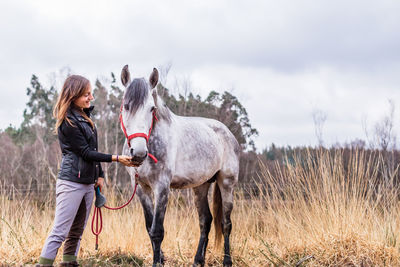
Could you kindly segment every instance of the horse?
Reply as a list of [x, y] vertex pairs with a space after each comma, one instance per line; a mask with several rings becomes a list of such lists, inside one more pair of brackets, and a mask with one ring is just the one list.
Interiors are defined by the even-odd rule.
[[[159, 77], [158, 70], [154, 68], [148, 80], [144, 78], [136, 78], [132, 80], [127, 64], [121, 70], [121, 81], [125, 88], [120, 115], [121, 126], [126, 138], [123, 148], [123, 154], [132, 156], [132, 160], [138, 167], [127, 167], [132, 182], [138, 182], [137, 194], [143, 209], [146, 228], [151, 241], [153, 252], [153, 266], [164, 265], [164, 257], [161, 246], [164, 236], [164, 228], [163, 223], [169, 195], [171, 188], [180, 189], [192, 188], [194, 193], [194, 199], [198, 214], [201, 233], [193, 266], [204, 266], [209, 233], [214, 216], [214, 222], [216, 247], [220, 247], [222, 235], [224, 239], [224, 253], [223, 266], [232, 266], [229, 240], [232, 228], [231, 215], [233, 207], [233, 190], [238, 180], [240, 146], [234, 136], [224, 124], [216, 120], [199, 117], [188, 117], [175, 115], [165, 104], [157, 92], [157, 88]], [[211, 214], [208, 202], [208, 193], [211, 183], [215, 183], [213, 194], [213, 215]]]

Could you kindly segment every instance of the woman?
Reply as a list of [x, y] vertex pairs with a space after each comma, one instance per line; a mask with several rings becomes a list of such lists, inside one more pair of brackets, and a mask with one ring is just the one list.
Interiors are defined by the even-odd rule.
[[116, 161], [126, 166], [134, 166], [129, 156], [104, 154], [97, 151], [98, 147], [96, 127], [90, 117], [90, 113], [94, 108], [89, 104], [93, 99], [90, 82], [84, 77], [77, 75], [72, 75], [67, 78], [64, 84], [60, 95], [54, 108], [53, 113], [56, 119], [55, 132], [57, 133], [62, 153], [62, 160], [56, 185], [56, 208], [53, 228], [45, 243], [37, 266], [52, 266], [58, 250], [65, 239], [63, 261], [60, 266], [78, 266], [77, 257], [81, 238], [90, 212], [94, 194], [94, 188], [98, 186], [102, 189], [104, 182], [104, 174], [100, 162], [109, 162]]

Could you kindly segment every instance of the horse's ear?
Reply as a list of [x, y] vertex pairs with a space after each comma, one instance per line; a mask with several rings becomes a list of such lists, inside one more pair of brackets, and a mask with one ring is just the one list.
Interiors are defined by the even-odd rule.
[[152, 88], [155, 88], [158, 83], [159, 78], [159, 74], [157, 69], [155, 68], [153, 68], [153, 71], [151, 75], [150, 76], [149, 81]]
[[130, 84], [131, 81], [130, 74], [128, 67], [128, 65], [125, 65], [122, 70], [121, 75], [121, 80], [122, 84], [126, 87]]

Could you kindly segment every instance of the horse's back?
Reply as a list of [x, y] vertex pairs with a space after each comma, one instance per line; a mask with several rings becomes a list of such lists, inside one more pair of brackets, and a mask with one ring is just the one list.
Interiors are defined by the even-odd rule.
[[224, 173], [225, 175], [237, 177], [239, 169], [239, 159], [240, 147], [235, 137], [224, 124], [216, 120], [198, 117], [182, 117], [178, 116], [175, 120], [176, 124], [174, 128], [176, 141], [176, 157], [175, 172], [176, 180], [186, 180], [187, 185], [199, 184], [209, 179], [219, 171]]
[[228, 127], [219, 121], [218, 120], [200, 117], [180, 117], [182, 120], [183, 131], [186, 136], [195, 137], [198, 142], [203, 143], [212, 143], [219, 146], [224, 152], [226, 154], [238, 156], [240, 152], [240, 147], [235, 137]]

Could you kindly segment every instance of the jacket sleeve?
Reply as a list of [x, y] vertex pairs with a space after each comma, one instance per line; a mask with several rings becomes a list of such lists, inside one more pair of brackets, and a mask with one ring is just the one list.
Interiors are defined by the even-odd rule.
[[103, 171], [101, 163], [99, 163], [99, 177], [104, 178], [104, 171]]
[[78, 126], [74, 127], [65, 121], [64, 121], [59, 129], [65, 137], [71, 148], [73, 152], [81, 156], [84, 160], [88, 161], [107, 162], [112, 162], [112, 154], [107, 154], [101, 153], [91, 149], [79, 127]]

